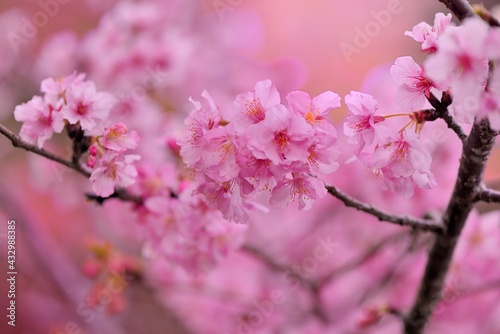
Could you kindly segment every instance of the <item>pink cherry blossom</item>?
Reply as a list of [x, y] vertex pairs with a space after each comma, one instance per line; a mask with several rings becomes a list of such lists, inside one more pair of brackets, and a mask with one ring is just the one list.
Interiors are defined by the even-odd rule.
[[141, 156], [135, 155], [124, 155], [114, 152], [109, 152], [100, 158], [95, 169], [90, 176], [90, 180], [92, 183], [92, 188], [97, 195], [103, 197], [109, 197], [114, 191], [114, 187], [128, 187], [135, 183], [135, 180], [137, 176], [137, 171], [132, 162], [139, 160]]
[[252, 125], [247, 132], [247, 139], [249, 147], [255, 157], [259, 159], [269, 159], [275, 164], [289, 164], [295, 161], [306, 162], [309, 156], [308, 149], [309, 138], [314, 134], [312, 127], [306, 122], [304, 118], [292, 113], [283, 105], [279, 105], [269, 109], [266, 116], [265, 120], [257, 124]]
[[315, 130], [329, 134], [336, 137], [336, 130], [334, 126], [325, 119], [331, 110], [340, 107], [341, 103], [340, 104], [341, 99], [338, 94], [328, 91], [320, 94], [312, 99], [308, 93], [301, 91], [293, 91], [287, 95], [286, 99], [287, 99], [289, 109], [293, 112], [303, 117]]
[[338, 145], [334, 144], [327, 139], [326, 141], [324, 136], [317, 136], [312, 139], [308, 149], [309, 154], [308, 159], [308, 165], [311, 171], [317, 173], [328, 174], [332, 173], [338, 169], [339, 165], [337, 159], [340, 153]]
[[85, 78], [85, 74], [81, 73], [79, 75], [76, 71], [70, 75], [61, 79], [47, 78], [42, 81], [40, 90], [44, 93], [46, 98], [51, 101], [56, 101], [64, 97], [66, 91], [71, 85], [76, 84], [81, 84]]
[[15, 119], [19, 122], [23, 122], [20, 133], [20, 138], [29, 143], [36, 143], [38, 147], [42, 148], [46, 140], [50, 139], [54, 133], [60, 133], [64, 127], [64, 121], [61, 112], [61, 105], [58, 103], [55, 104], [49, 103], [39, 96], [35, 96], [33, 99], [16, 107], [14, 113]]
[[239, 160], [240, 171], [239, 176], [246, 179], [253, 187], [253, 189], [247, 188], [248, 193], [244, 192], [247, 196], [255, 190], [260, 191], [262, 190], [269, 191], [276, 185], [276, 180], [283, 178], [285, 171], [281, 168], [275, 165], [268, 159], [259, 159], [253, 156], [248, 148], [244, 147], [240, 155]]
[[276, 208], [282, 208], [287, 206], [290, 200], [298, 202], [299, 210], [306, 210], [310, 209], [314, 200], [320, 199], [326, 196], [327, 191], [323, 182], [315, 177], [312, 177], [306, 174], [302, 174], [292, 173], [292, 179], [286, 179], [281, 182], [273, 189], [270, 201], [271, 205]]
[[63, 108], [62, 112], [65, 119], [67, 119], [70, 124], [75, 124], [79, 123], [83, 130], [90, 131], [94, 129], [99, 121], [105, 120], [108, 116], [115, 102], [114, 98], [109, 93], [97, 92], [95, 84], [90, 81], [84, 81], [82, 82], [74, 83], [68, 87], [65, 94], [66, 104]]
[[345, 97], [345, 102], [350, 112], [348, 115], [344, 124], [344, 134], [349, 137], [349, 142], [356, 144], [355, 154], [359, 154], [364, 147], [373, 143], [378, 129], [381, 129], [376, 124], [386, 120], [381, 116], [374, 115], [378, 108], [378, 102], [370, 95], [354, 91], [353, 91]]
[[416, 41], [422, 44], [422, 51], [426, 52], [433, 53], [437, 50], [437, 41], [439, 37], [445, 30], [450, 24], [452, 18], [451, 14], [444, 15], [443, 13], [437, 13], [435, 16], [434, 25], [432, 28], [428, 23], [422, 22], [417, 25], [410, 31], [405, 32], [405, 35], [412, 37]]
[[196, 190], [195, 193], [204, 196], [206, 202], [210, 207], [221, 211], [225, 219], [239, 223], [247, 222], [249, 218], [248, 209], [250, 206], [245, 200], [242, 195], [242, 188], [248, 187], [252, 187], [249, 183], [242, 179], [239, 180], [235, 179], [221, 183], [207, 178], [202, 182]]
[[237, 131], [243, 131], [250, 125], [263, 121], [269, 108], [279, 105], [281, 101], [280, 95], [275, 86], [270, 80], [264, 80], [256, 83], [254, 92], [247, 92], [237, 95], [234, 104], [234, 123]]
[[391, 68], [391, 75], [395, 82], [400, 85], [396, 97], [401, 106], [408, 111], [415, 111], [422, 108], [430, 95], [432, 87], [442, 90], [440, 86], [439, 87], [425, 76], [424, 72], [421, 66], [416, 63], [412, 57], [406, 56], [397, 58], [394, 65]]
[[428, 57], [424, 64], [425, 72], [431, 80], [444, 87], [450, 87], [454, 101], [453, 105], [456, 116], [461, 120], [469, 122], [475, 117], [476, 105], [487, 78], [488, 72], [488, 49], [487, 44], [488, 40], [489, 28], [487, 24], [482, 20], [478, 18], [469, 18], [459, 27], [451, 27], [447, 29], [440, 38], [438, 42], [438, 51], [434, 54]]
[[430, 167], [432, 160], [431, 155], [426, 151], [418, 137], [418, 135], [410, 131], [404, 131], [396, 136], [387, 139], [384, 143], [377, 147], [373, 155], [373, 159], [370, 165], [382, 179], [384, 186], [401, 195], [407, 197], [411, 197], [414, 192], [414, 184], [421, 188], [433, 188], [436, 184], [433, 175], [430, 171]]
[[136, 131], [132, 131], [128, 132], [126, 125], [120, 122], [108, 128], [106, 128], [103, 135], [100, 139], [101, 144], [106, 148], [118, 152], [123, 152], [129, 149], [133, 149], [137, 148], [139, 141], [139, 137]]
[[215, 180], [222, 182], [230, 180], [238, 176], [239, 170], [239, 166], [237, 162], [237, 153], [238, 149], [236, 143], [236, 139], [234, 130], [232, 124], [226, 126], [213, 129], [206, 134], [204, 143], [202, 147], [202, 153], [201, 163], [197, 165], [197, 169], [202, 169], [206, 175]]
[[205, 134], [218, 126], [221, 119], [221, 116], [218, 109], [209, 93], [203, 90], [201, 102], [190, 99], [195, 108], [190, 114], [185, 123], [190, 134], [185, 138], [179, 141], [179, 145], [181, 146], [180, 153], [183, 159], [188, 165], [193, 166], [200, 161], [203, 152], [204, 138]]

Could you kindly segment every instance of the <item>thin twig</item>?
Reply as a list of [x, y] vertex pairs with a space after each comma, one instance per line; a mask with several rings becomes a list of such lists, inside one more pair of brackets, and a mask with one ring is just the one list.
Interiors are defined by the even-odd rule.
[[63, 165], [74, 170], [83, 175], [90, 178], [91, 173], [86, 170], [78, 164], [72, 162], [64, 159], [44, 149], [32, 144], [27, 143], [22, 140], [16, 135], [9, 130], [4, 126], [0, 123], [0, 133], [9, 139], [14, 147], [21, 148], [25, 150], [39, 155]]
[[436, 110], [438, 117], [444, 120], [449, 128], [454, 131], [464, 145], [467, 138], [467, 136], [459, 124], [455, 120], [451, 114], [449, 113], [448, 108], [452, 101], [450, 96], [444, 91], [442, 101], [439, 101], [432, 92], [428, 98], [428, 100], [430, 103]]
[[500, 203], [500, 191], [492, 189], [487, 188], [483, 188], [478, 194], [476, 200], [481, 201], [489, 203]]
[[476, 14], [474, 10], [467, 0], [438, 0], [441, 2], [446, 5], [447, 8], [461, 21], [469, 17], [473, 17], [477, 15]]
[[490, 11], [482, 4], [474, 4], [472, 6], [477, 15], [478, 15], [491, 26], [494, 27], [500, 27], [500, 23], [498, 19], [496, 19]]
[[380, 251], [386, 246], [391, 243], [399, 240], [408, 235], [408, 230], [401, 231], [402, 232], [390, 235], [371, 247], [365, 252], [360, 256], [354, 259], [335, 269], [331, 272], [318, 281], [318, 285], [323, 286], [332, 282], [333, 279], [338, 277], [343, 274], [347, 273], [354, 269], [361, 267], [365, 263], [374, 257]]
[[[22, 140], [0, 123], [0, 133], [9, 139], [14, 147], [21, 148], [25, 150], [36, 154], [63, 165], [71, 169], [88, 178], [92, 175], [90, 172], [81, 166], [81, 165], [73, 156], [72, 161], [69, 161], [56, 155], [55, 154], [37, 146], [26, 142]], [[118, 198], [123, 201], [132, 202], [136, 204], [142, 204], [143, 202], [142, 198], [136, 195], [132, 194], [121, 188], [115, 188], [115, 192], [109, 198]], [[101, 205], [107, 198], [87, 194], [87, 199], [94, 200]]]
[[381, 221], [389, 222], [395, 224], [403, 226], [408, 226], [420, 230], [434, 232], [441, 235], [444, 231], [443, 225], [433, 220], [427, 219], [422, 219], [408, 215], [397, 215], [386, 212], [377, 208], [372, 205], [362, 202], [353, 198], [336, 188], [336, 187], [327, 185], [326, 188], [329, 193], [343, 202], [346, 206], [351, 207], [369, 214], [376, 217]]
[[[298, 272], [293, 270], [293, 274], [299, 278], [301, 282], [305, 283], [310, 293], [313, 300], [313, 305], [312, 312], [318, 319], [324, 323], [329, 323], [329, 318], [326, 312], [324, 311], [321, 300], [321, 290], [322, 286], [308, 279]], [[267, 266], [275, 271], [281, 272], [285, 272], [291, 270], [288, 266], [277, 262], [272, 258], [263, 252], [259, 249], [249, 245], [245, 245], [240, 249], [263, 261]]]

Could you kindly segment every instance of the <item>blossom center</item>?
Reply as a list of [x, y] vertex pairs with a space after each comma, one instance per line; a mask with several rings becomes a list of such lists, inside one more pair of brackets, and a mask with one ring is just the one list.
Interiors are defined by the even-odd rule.
[[115, 180], [117, 177], [117, 167], [116, 163], [112, 162], [106, 164], [106, 173], [105, 171], [106, 176], [107, 176], [113, 180]]
[[83, 115], [87, 114], [89, 107], [89, 106], [84, 104], [80, 102], [80, 104], [79, 102], [76, 109], [76, 113], [79, 115]]
[[288, 147], [289, 137], [286, 131], [281, 131], [276, 133], [275, 134], [274, 141], [278, 146], [280, 151], [283, 151]]
[[252, 99], [254, 100], [249, 100], [245, 102], [246, 114], [248, 118], [249, 118], [255, 123], [262, 121], [265, 117], [265, 110], [261, 103], [260, 99]]
[[307, 110], [305, 115], [304, 117], [307, 122], [308, 123], [312, 125], [321, 121], [321, 119], [322, 118], [318, 117], [319, 111], [318, 109], [311, 106], [310, 106], [305, 110]]

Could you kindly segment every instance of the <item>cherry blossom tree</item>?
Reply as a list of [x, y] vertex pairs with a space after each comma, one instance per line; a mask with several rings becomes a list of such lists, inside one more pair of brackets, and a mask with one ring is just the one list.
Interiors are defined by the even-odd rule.
[[[300, 66], [286, 60], [271, 64], [250, 58], [239, 36], [260, 30], [245, 14], [227, 21], [221, 19], [238, 7], [232, 2], [216, 1], [215, 9], [207, 11], [195, 0], [106, 1], [98, 6], [89, 2], [100, 21], [81, 37], [65, 31], [53, 34], [36, 53], [17, 38], [16, 51], [3, 57], [41, 91], [30, 96], [3, 116], [0, 133], [14, 146], [41, 158], [34, 164], [38, 174], [60, 165], [81, 178], [64, 174], [58, 185], [47, 183], [43, 189], [57, 201], [74, 196], [78, 199], [74, 206], [101, 218], [108, 234], [94, 231], [95, 241], [79, 241], [88, 254], [77, 262], [58, 255], [57, 242], [39, 223], [19, 194], [8, 188], [0, 196], [0, 214], [19, 220], [32, 253], [51, 252], [40, 262], [70, 305], [71, 315], [48, 327], [55, 333], [82, 330], [91, 333], [126, 332], [116, 323], [95, 315], [103, 312], [114, 318], [134, 308], [135, 301], [127, 292], [137, 285], [149, 290], [139, 294], [157, 309], [150, 319], [151, 333], [162, 330], [164, 314], [175, 314], [176, 333], [500, 333], [498, 293], [500, 278], [498, 247], [500, 239], [500, 214], [496, 206], [481, 209], [487, 203], [500, 204], [500, 190], [484, 177], [500, 131], [500, 22], [490, 10], [461, 0], [440, 0], [451, 13], [436, 13], [433, 23], [422, 22], [403, 33], [418, 44], [421, 55], [401, 55], [382, 73], [372, 73], [380, 88], [349, 88], [346, 96], [327, 90], [316, 95], [300, 90]], [[0, 68], [0, 75], [7, 81], [21, 74]], [[4, 124], [15, 124], [12, 119], [21, 124], [18, 134]], [[30, 63], [18, 54], [35, 53]], [[61, 147], [70, 147], [68, 154], [60, 154]]]

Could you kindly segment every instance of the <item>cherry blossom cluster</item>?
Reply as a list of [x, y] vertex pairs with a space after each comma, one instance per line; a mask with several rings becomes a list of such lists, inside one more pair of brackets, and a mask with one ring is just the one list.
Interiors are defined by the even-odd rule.
[[87, 166], [93, 170], [90, 179], [93, 189], [98, 196], [107, 197], [113, 193], [116, 186], [127, 187], [134, 183], [137, 172], [132, 163], [141, 158], [137, 155], [123, 154], [128, 150], [132, 150], [137, 147], [139, 140], [138, 134], [134, 131], [129, 132], [124, 123], [112, 121], [110, 115], [116, 101], [111, 94], [97, 91], [95, 83], [85, 79], [85, 75], [76, 73], [59, 80], [49, 78], [42, 81], [41, 88], [42, 96], [35, 96], [29, 101], [16, 107], [14, 114], [16, 120], [23, 123], [20, 132], [20, 138], [28, 143], [35, 144], [41, 149], [47, 140], [51, 138], [54, 133], [61, 133], [66, 127], [71, 138], [79, 144], [81, 152], [73, 152], [82, 154], [89, 150]]
[[193, 170], [195, 178], [199, 184], [194, 193], [202, 194], [209, 206], [219, 209], [227, 219], [242, 222], [248, 219], [247, 209], [256, 208], [257, 204], [251, 201], [251, 196], [263, 191], [270, 192], [269, 203], [274, 207], [286, 207], [290, 201], [298, 202], [299, 209], [309, 209], [313, 201], [326, 195], [324, 184], [315, 175], [330, 173], [336, 170], [338, 150], [335, 145], [337, 134], [335, 127], [326, 118], [331, 110], [340, 106], [340, 97], [329, 90], [313, 98], [307, 93], [300, 91], [290, 92], [286, 97], [287, 105], [282, 104], [280, 94], [270, 80], [257, 82], [254, 91], [242, 93], [236, 97], [231, 111], [221, 111], [208, 93], [203, 91], [201, 102], [192, 100], [195, 108], [185, 122], [190, 134], [179, 142], [181, 148], [180, 153], [187, 166]]
[[[381, 124], [390, 116], [402, 116], [406, 114], [389, 115], [383, 116], [374, 114], [378, 111], [378, 102], [370, 95], [353, 91], [344, 98], [350, 112], [344, 124], [344, 132], [354, 146], [355, 156], [370, 170], [381, 179], [383, 188], [391, 190], [405, 197], [411, 197], [414, 192], [414, 187], [429, 188], [435, 187], [436, 183], [430, 169], [432, 159], [430, 154], [419, 139], [418, 128], [422, 126], [426, 116], [422, 111], [408, 114], [411, 119], [407, 126], [398, 131], [392, 127]], [[410, 130], [410, 125], [415, 125], [416, 131]]]
[[[379, 108], [378, 103], [371, 95], [353, 91], [345, 97], [345, 102], [349, 110], [344, 126], [344, 134], [348, 137], [348, 141], [354, 145], [354, 153], [358, 160], [381, 179], [382, 187], [406, 197], [411, 197], [414, 193], [415, 186], [428, 189], [433, 187], [437, 184], [430, 170], [432, 158], [419, 137], [425, 121], [429, 120], [429, 113], [424, 108], [429, 105], [428, 100], [434, 93], [440, 95], [446, 89], [445, 85], [436, 83], [427, 76], [424, 70], [411, 56], [398, 57], [390, 70], [392, 78], [399, 86], [396, 96], [401, 113], [386, 115], [377, 114]], [[438, 13], [433, 27], [424, 22], [417, 25], [406, 34], [422, 44], [422, 50], [434, 54], [438, 49], [438, 40], [450, 24], [451, 16]], [[409, 117], [409, 123], [402, 128], [396, 129], [398, 123], [387, 125], [386, 119], [395, 116], [402, 116]]]
[[[430, 53], [424, 63], [421, 73], [426, 85], [430, 85], [440, 91], [446, 91], [454, 99], [450, 108], [456, 120], [460, 122], [471, 123], [475, 117], [488, 119], [493, 130], [500, 131], [500, 73], [497, 66], [493, 73], [489, 73], [489, 62], [494, 63], [500, 60], [500, 27], [491, 27], [479, 17], [468, 18], [459, 26], [455, 26], [450, 23], [451, 17], [438, 13], [433, 28], [424, 23], [417, 25], [409, 35], [422, 44], [422, 49]], [[410, 71], [407, 75], [408, 80], [406, 84], [412, 86], [410, 80]], [[417, 73], [415, 68], [412, 72]], [[414, 85], [418, 82], [414, 81]]]
[[[430, 170], [431, 156], [419, 137], [425, 122], [437, 118], [428, 100], [432, 98], [452, 101], [449, 109], [457, 122], [471, 123], [475, 117], [488, 118], [492, 130], [500, 130], [500, 71], [495, 69], [488, 83], [488, 61], [496, 61], [500, 59], [500, 29], [490, 27], [478, 17], [465, 20], [464, 24], [458, 27], [451, 25], [451, 15], [437, 13], [433, 27], [426, 23], [420, 23], [405, 34], [422, 44], [422, 50], [430, 54], [422, 67], [412, 57], [406, 56], [397, 58], [390, 71], [393, 79], [399, 87], [396, 96], [401, 113], [387, 115], [377, 114], [378, 103], [372, 96], [358, 92], [351, 92], [344, 100], [350, 111], [344, 126], [344, 132], [354, 146], [355, 156], [370, 170], [381, 179], [383, 188], [391, 190], [406, 197], [413, 196], [415, 186], [426, 189], [432, 188], [437, 184]], [[394, 125], [387, 126], [386, 119], [395, 116], [409, 116], [409, 123], [397, 130]]]
[[139, 135], [134, 131], [128, 132], [127, 127], [122, 123], [116, 123], [111, 126], [104, 129], [104, 135], [96, 136], [93, 144], [89, 149], [89, 156], [87, 162], [87, 166], [94, 168], [90, 180], [93, 185], [93, 189], [99, 196], [108, 197], [113, 193], [116, 186], [123, 187], [127, 187], [135, 183], [137, 172], [136, 168], [133, 164], [135, 161], [140, 160], [140, 156], [136, 154], [124, 154], [127, 150], [136, 148], [139, 141]]

